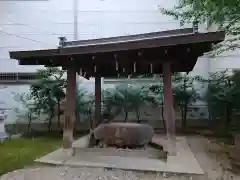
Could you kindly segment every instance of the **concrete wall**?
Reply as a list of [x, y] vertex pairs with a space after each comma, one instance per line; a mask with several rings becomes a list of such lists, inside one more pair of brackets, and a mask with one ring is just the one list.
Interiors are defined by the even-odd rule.
[[[17, 84], [11, 83], [12, 84], [5, 83], [2, 81], [0, 81], [0, 112], [3, 112], [3, 113], [5, 117], [5, 121], [6, 123], [13, 122], [19, 119], [20, 118], [18, 117], [23, 115], [25, 110], [26, 110], [21, 102], [17, 101], [16, 100], [15, 95], [18, 94], [29, 93], [30, 91], [30, 83], [26, 84], [22, 84], [16, 83]], [[83, 88], [90, 93], [93, 93], [94, 91], [94, 79], [86, 80], [84, 78], [80, 77], [77, 80], [77, 84]], [[21, 112], [16, 112], [16, 110], [17, 109]]]
[[[213, 58], [205, 56], [205, 57], [202, 58], [206, 60], [206, 61], [210, 61], [209, 62], [208, 68], [210, 73], [211, 72], [223, 71], [226, 69], [233, 70], [231, 69], [238, 70], [240, 69], [240, 63], [238, 60], [240, 56], [240, 50], [239, 48], [232, 51], [230, 50], [222, 53]], [[209, 27], [208, 27], [207, 31], [213, 32], [217, 30], [218, 28], [218, 26], [214, 24], [213, 24]], [[226, 39], [230, 38], [227, 35]], [[240, 41], [237, 42], [240, 43]]]
[[1, 108], [4, 112], [4, 113], [6, 116], [5, 122], [13, 122], [18, 119], [17, 114], [14, 110], [16, 108], [17, 108], [24, 111], [24, 107], [23, 107], [22, 103], [19, 102], [15, 100], [15, 94], [18, 93], [20, 94], [29, 92], [29, 90], [30, 86], [26, 84], [27, 85], [0, 85], [0, 110]]
[[[20, 133], [24, 133], [28, 132], [28, 125], [25, 123], [18, 122], [20, 123], [12, 124], [5, 124], [5, 131], [10, 134]], [[201, 129], [209, 127], [209, 121], [207, 120], [188, 120], [187, 123], [187, 127], [190, 128]], [[48, 132], [48, 124], [47, 122], [43, 123], [39, 122], [40, 123], [35, 122], [31, 124], [31, 131], [44, 132]], [[143, 121], [140, 123], [146, 123], [151, 125], [157, 131], [162, 130], [163, 128], [163, 124], [162, 120], [153, 120], [149, 121]], [[89, 130], [89, 126], [88, 122], [77, 122], [79, 123], [75, 124], [75, 130], [78, 132], [88, 132]], [[60, 131], [63, 129], [60, 127], [58, 127], [57, 123], [53, 123], [51, 127], [51, 131]], [[180, 121], [178, 118], [177, 123], [177, 127], [180, 127]], [[131, 122], [137, 122], [135, 121], [128, 121]], [[118, 122], [122, 122], [120, 121], [115, 121]]]
[[[190, 106], [189, 109], [188, 118], [187, 116], [188, 121], [188, 125], [191, 127], [197, 127], [199, 128], [208, 126], [209, 123], [208, 118], [208, 114], [207, 107], [205, 106]], [[162, 117], [161, 107], [155, 107], [145, 106], [140, 108], [140, 118], [141, 122], [143, 122], [151, 124], [154, 128], [159, 129], [163, 128]], [[16, 132], [20, 133], [25, 132], [29, 131], [28, 130], [27, 118], [25, 119], [20, 119], [14, 123], [9, 123], [5, 124], [6, 128], [6, 131], [11, 133]], [[36, 119], [32, 121], [31, 125], [31, 129], [37, 131], [48, 131], [48, 121], [44, 120], [48, 117], [41, 116], [41, 119]], [[77, 131], [85, 131], [89, 129], [89, 120], [88, 116], [82, 115], [80, 115], [80, 117], [75, 125]], [[127, 121], [133, 122], [137, 122], [137, 117], [135, 112], [130, 110], [129, 112]], [[57, 123], [57, 119], [56, 117], [52, 120], [52, 124], [51, 129], [56, 131], [57, 130], [61, 130], [61, 127], [58, 127]], [[116, 122], [120, 121], [124, 121], [125, 114], [126, 113], [122, 112], [117, 116], [112, 120]], [[176, 123], [180, 128], [181, 120], [180, 122], [181, 117], [180, 113], [176, 112], [177, 123]], [[63, 114], [60, 119], [62, 123], [64, 119], [64, 118]]]
[[223, 71], [226, 69], [240, 70], [240, 64], [239, 60], [240, 56], [240, 50], [238, 49], [237, 49], [234, 51], [225, 52], [221, 54], [214, 58], [211, 58], [210, 61], [210, 72]]

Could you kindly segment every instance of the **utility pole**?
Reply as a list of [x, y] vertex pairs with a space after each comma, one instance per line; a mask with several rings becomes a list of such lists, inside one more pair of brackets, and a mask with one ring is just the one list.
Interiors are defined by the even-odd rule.
[[[74, 37], [74, 41], [77, 41], [78, 39], [78, 0], [73, 0], [73, 22], [74, 20], [73, 25]], [[79, 81], [79, 75], [77, 75], [76, 78], [77, 84]]]
[[78, 0], [73, 0], [73, 6], [74, 20], [74, 25], [73, 23], [74, 29], [74, 39], [75, 41], [78, 40]]

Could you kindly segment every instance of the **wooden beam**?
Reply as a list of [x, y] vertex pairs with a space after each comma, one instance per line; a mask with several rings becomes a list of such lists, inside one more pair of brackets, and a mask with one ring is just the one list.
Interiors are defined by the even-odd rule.
[[173, 100], [172, 83], [171, 77], [172, 75], [171, 68], [171, 64], [167, 62], [166, 61], [163, 65], [163, 71], [164, 89], [164, 119], [166, 123], [167, 136], [168, 140], [168, 149], [169, 155], [175, 155], [176, 153], [175, 149], [176, 145], [175, 126], [175, 116]]
[[73, 130], [75, 114], [76, 104], [76, 71], [74, 66], [73, 65], [69, 65], [67, 69], [67, 88], [66, 93], [65, 110], [64, 114], [65, 118], [64, 119], [63, 138], [63, 148], [66, 149], [70, 149], [72, 148], [73, 136]]
[[95, 124], [98, 125], [100, 123], [101, 119], [101, 76], [97, 75], [96, 77], [95, 75]]

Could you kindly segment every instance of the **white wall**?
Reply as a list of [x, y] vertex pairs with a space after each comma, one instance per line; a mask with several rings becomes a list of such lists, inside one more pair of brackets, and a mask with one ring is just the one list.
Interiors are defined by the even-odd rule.
[[[22, 85], [2, 85], [1, 83], [0, 88], [0, 110], [5, 109], [4, 111], [4, 115], [6, 115], [6, 122], [12, 122], [19, 118], [18, 116], [24, 113], [24, 107], [22, 103], [16, 100], [15, 96], [18, 94], [29, 93], [30, 91], [30, 85], [26, 84]], [[80, 85], [84, 88], [90, 93], [94, 92], [94, 79], [87, 80], [83, 79], [85, 78], [79, 77], [78, 81], [78, 85]], [[14, 109], [16, 109], [16, 108], [20, 110], [21, 113], [17, 113]]]
[[222, 71], [226, 69], [240, 69], [240, 60], [239, 62], [240, 54], [240, 50], [238, 49], [237, 49], [234, 51], [225, 52], [221, 54], [214, 58], [211, 58], [210, 61], [210, 72]]
[[[213, 58], [207, 58], [209, 57], [204, 58], [209, 60], [209, 72], [223, 71], [226, 69], [230, 69], [228, 70], [235, 69], [240, 69], [240, 63], [239, 59], [240, 55], [240, 49], [236, 49], [232, 51], [231, 50], [229, 51], [224, 52]], [[210, 31], [216, 31], [217, 29], [217, 25], [212, 24], [207, 30]], [[226, 36], [226, 40], [228, 37], [229, 36]]]
[[16, 85], [11, 85], [7, 86], [3, 85], [0, 85], [0, 109], [5, 109], [4, 115], [5, 113], [6, 117], [6, 121], [9, 122], [15, 121], [18, 118], [16, 112], [13, 110], [16, 108], [22, 109], [23, 107], [21, 103], [16, 101], [14, 97], [15, 96], [14, 94], [18, 93], [20, 94], [29, 92], [29, 85], [20, 85], [22, 86]]

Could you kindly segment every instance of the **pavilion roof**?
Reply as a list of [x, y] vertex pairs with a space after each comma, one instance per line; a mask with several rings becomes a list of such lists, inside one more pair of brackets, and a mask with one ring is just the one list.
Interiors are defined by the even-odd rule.
[[57, 66], [67, 67], [71, 62], [75, 66], [77, 71], [80, 71], [88, 76], [94, 76], [97, 74], [103, 77], [115, 77], [121, 75], [125, 76], [128, 74], [153, 74], [162, 73], [161, 65], [163, 61], [170, 61], [172, 65], [172, 72], [188, 72], [192, 70], [199, 56], [201, 56], [206, 52], [210, 51], [213, 44], [218, 43], [224, 40], [225, 36], [223, 32], [194, 33], [192, 28], [187, 28], [185, 29], [181, 29], [142, 34], [116, 37], [78, 41], [69, 41], [65, 42], [65, 46], [53, 49], [9, 52], [11, 59], [17, 59], [20, 65], [34, 65]]

